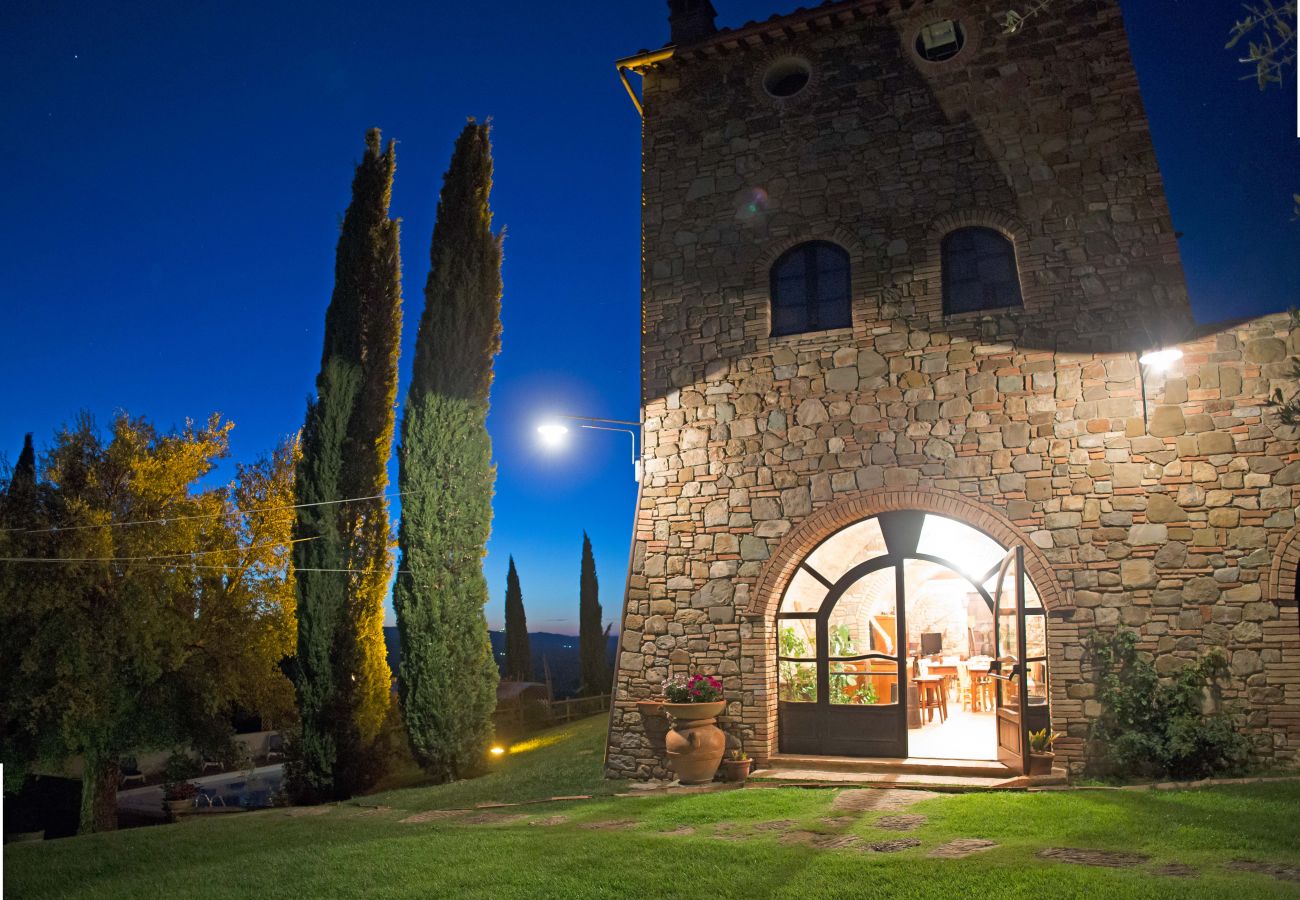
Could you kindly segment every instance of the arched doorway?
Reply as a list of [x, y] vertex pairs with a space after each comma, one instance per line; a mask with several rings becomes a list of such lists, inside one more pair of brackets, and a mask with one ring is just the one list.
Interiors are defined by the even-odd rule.
[[1046, 614], [1036, 590], [1024, 574], [1024, 548], [1006, 547], [983, 532], [954, 518], [920, 510], [895, 510], [850, 523], [821, 541], [800, 561], [778, 604], [775, 626], [778, 679], [779, 748], [783, 753], [877, 757], [922, 757], [952, 759], [999, 759], [1019, 770], [1027, 760], [1027, 732], [1048, 727]]

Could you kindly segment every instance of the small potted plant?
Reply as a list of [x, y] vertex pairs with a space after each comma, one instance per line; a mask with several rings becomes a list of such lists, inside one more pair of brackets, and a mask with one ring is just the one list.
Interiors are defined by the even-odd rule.
[[198, 786], [187, 781], [164, 784], [163, 804], [170, 817], [174, 820], [194, 809], [194, 800], [198, 793]]
[[700, 784], [712, 781], [721, 763], [726, 741], [725, 734], [715, 726], [716, 716], [725, 709], [722, 683], [712, 675], [696, 674], [687, 679], [679, 677], [665, 685], [666, 700], [662, 709], [672, 718], [673, 726], [665, 738], [665, 748], [670, 766], [683, 784]]
[[1061, 735], [1046, 728], [1029, 734], [1030, 746], [1029, 769], [1028, 775], [1051, 775], [1055, 756], [1052, 750], [1055, 739]]
[[743, 749], [738, 748], [732, 750], [727, 758], [722, 763], [725, 781], [735, 783], [744, 784], [749, 776], [752, 760]]

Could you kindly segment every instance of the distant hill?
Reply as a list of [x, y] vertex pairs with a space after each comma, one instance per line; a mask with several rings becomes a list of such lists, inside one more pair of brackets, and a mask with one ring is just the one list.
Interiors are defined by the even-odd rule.
[[[545, 681], [543, 663], [544, 658], [549, 668], [554, 694], [557, 699], [573, 696], [577, 692], [580, 674], [577, 636], [542, 632], [534, 632], [529, 634], [533, 666], [533, 680], [541, 683]], [[396, 626], [387, 626], [384, 630], [389, 666], [395, 675], [398, 670], [400, 652], [398, 632]], [[504, 631], [489, 631], [490, 637], [499, 668], [504, 665]], [[612, 670], [617, 645], [617, 635], [609, 637], [607, 649], [608, 660]]]

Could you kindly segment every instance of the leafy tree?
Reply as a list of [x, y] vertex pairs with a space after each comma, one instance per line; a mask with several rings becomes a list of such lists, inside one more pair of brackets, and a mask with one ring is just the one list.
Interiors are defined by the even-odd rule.
[[294, 535], [305, 540], [295, 546], [299, 626], [296, 665], [297, 700], [302, 721], [302, 776], [292, 787], [303, 802], [349, 796], [375, 778], [371, 746], [380, 731], [389, 702], [391, 682], [383, 639], [383, 604], [391, 574], [391, 525], [385, 493], [394, 427], [401, 317], [399, 223], [388, 216], [395, 165], [394, 143], [382, 148], [380, 131], [373, 129], [366, 134], [367, 149], [356, 170], [336, 252], [335, 287], [326, 315], [324, 349], [314, 397], [308, 404], [295, 492], [300, 505]]
[[599, 589], [593, 552], [588, 535], [584, 531], [580, 574], [579, 623], [580, 695], [587, 696], [601, 695], [609, 692], [611, 675], [607, 661], [607, 643], [608, 629], [602, 630], [602, 608], [599, 602]]
[[204, 643], [210, 650], [238, 663], [231, 672], [236, 681], [229, 690], [242, 709], [256, 713], [265, 723], [282, 726], [296, 718], [293, 685], [284, 672], [284, 661], [294, 655], [297, 639], [296, 596], [291, 539], [294, 523], [294, 477], [301, 446], [296, 436], [252, 464], [238, 464], [235, 481], [224, 491], [225, 514], [214, 534], [216, 546], [237, 549], [212, 554], [224, 567], [218, 574], [205, 576], [201, 584], [205, 606], [224, 611], [222, 618], [210, 621]]
[[[1297, 18], [1297, 0], [1258, 0], [1244, 5], [1245, 17], [1236, 21], [1230, 31], [1230, 38], [1226, 45], [1227, 50], [1235, 48], [1245, 41], [1248, 54], [1239, 61], [1255, 68], [1252, 75], [1261, 91], [1273, 84], [1282, 86], [1286, 69], [1295, 65], [1297, 56], [1296, 22]], [[1300, 220], [1300, 193], [1293, 193], [1294, 215]]]
[[106, 440], [87, 415], [57, 434], [35, 480], [30, 454], [24, 454], [6, 492], [5, 517], [37, 530], [5, 534], [6, 556], [61, 560], [57, 563], [9, 563], [4, 581], [0, 602], [5, 626], [18, 625], [21, 645], [6, 644], [6, 671], [18, 674], [4, 685], [5, 752], [17, 754], [5, 763], [59, 762], [78, 754], [84, 761], [81, 830], [104, 830], [115, 826], [119, 758], [127, 754], [207, 738], [225, 728], [232, 706], [245, 698], [247, 655], [237, 648], [255, 645], [261, 616], [243, 606], [221, 583], [230, 558], [240, 558], [241, 548], [227, 546], [228, 491], [197, 488], [226, 450], [230, 425], [214, 415], [203, 427], [188, 423], [180, 432], [161, 433], [147, 422], [120, 414]]
[[1244, 40], [1247, 45], [1247, 56], [1240, 61], [1255, 67], [1253, 76], [1262, 91], [1272, 84], [1282, 85], [1284, 70], [1296, 62], [1296, 30], [1297, 0], [1258, 0], [1243, 5], [1246, 16], [1235, 22], [1230, 32], [1230, 39], [1226, 45], [1227, 50], [1235, 48]]
[[490, 739], [498, 673], [490, 646], [484, 609], [488, 594], [481, 564], [490, 530], [494, 472], [486, 424], [493, 360], [500, 348], [501, 236], [493, 233], [489, 202], [493, 169], [488, 125], [470, 121], [460, 134], [441, 191], [431, 245], [431, 262], [399, 448], [400, 484], [403, 495], [399, 540], [401, 563], [393, 595], [401, 643], [399, 688], [412, 755], [434, 777], [448, 781], [478, 766]]
[[532, 675], [531, 653], [525, 612], [520, 584], [512, 555], [509, 560], [505, 603], [505, 677], [510, 680], [523, 681], [531, 680]]

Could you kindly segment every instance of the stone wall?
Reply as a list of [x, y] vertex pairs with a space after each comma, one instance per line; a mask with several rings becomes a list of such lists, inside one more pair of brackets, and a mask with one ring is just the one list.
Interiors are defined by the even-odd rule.
[[[1010, 38], [998, 33], [988, 5], [931, 6], [909, 13], [852, 2], [791, 27], [719, 36], [645, 72], [643, 341], [644, 473], [618, 665], [608, 764], [612, 775], [663, 775], [661, 749], [634, 707], [673, 673], [720, 673], [731, 701], [722, 725], [757, 758], [776, 750], [773, 613], [798, 556], [839, 525], [890, 508], [926, 508], [949, 513], [1029, 551], [1029, 573], [1050, 612], [1052, 714], [1062, 756], [1077, 764], [1095, 701], [1081, 670], [1081, 636], [1093, 628], [1133, 627], [1165, 674], [1213, 646], [1228, 652], [1234, 675], [1227, 696], [1264, 755], [1290, 759], [1300, 750], [1300, 634], [1294, 588], [1300, 546], [1293, 545], [1300, 458], [1294, 433], [1280, 428], [1262, 404], [1300, 350], [1286, 317], [1268, 318], [1181, 343], [1186, 357], [1166, 375], [1141, 374], [1136, 352], [1192, 333], [1176, 246], [1116, 5], [1078, 3]], [[769, 338], [768, 269], [783, 249], [815, 237], [836, 241], [852, 255], [853, 328]], [[945, 231], [972, 222], [998, 228], [1015, 241], [1025, 307], [996, 315], [943, 316], [937, 246]], [[919, 24], [939, 12], [968, 22], [968, 47], [949, 64], [922, 64], [904, 49]], [[759, 86], [767, 63], [789, 53], [811, 60], [813, 83], [790, 101], [773, 101]]]

